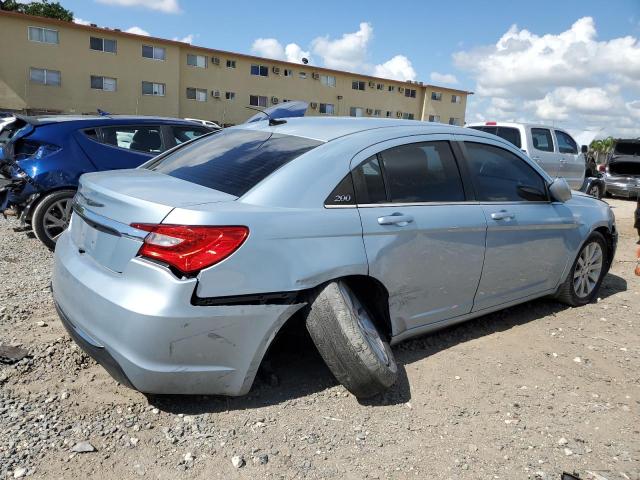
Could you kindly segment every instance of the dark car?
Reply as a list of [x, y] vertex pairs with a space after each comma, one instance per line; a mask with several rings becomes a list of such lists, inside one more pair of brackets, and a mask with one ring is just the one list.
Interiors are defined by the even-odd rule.
[[182, 143], [211, 132], [210, 128], [188, 121], [171, 118], [127, 116], [47, 116], [43, 117], [19, 117], [4, 133], [4, 142], [0, 143], [0, 211], [7, 214], [20, 216], [23, 225], [30, 224], [37, 238], [50, 248], [54, 247], [57, 238], [67, 227], [71, 211], [72, 199], [76, 192], [79, 177], [84, 173], [117, 169], [134, 168], [157, 155]]
[[629, 198], [638, 198], [640, 191], [640, 139], [618, 139], [612, 152], [607, 159], [604, 168], [605, 173], [604, 176], [607, 194]]

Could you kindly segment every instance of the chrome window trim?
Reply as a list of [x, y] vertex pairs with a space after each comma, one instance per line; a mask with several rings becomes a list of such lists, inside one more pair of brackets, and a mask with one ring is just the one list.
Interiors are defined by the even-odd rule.
[[474, 201], [446, 202], [419, 202], [397, 203], [390, 202], [373, 204], [332, 205], [323, 205], [327, 209], [361, 208], [369, 208], [382, 207], [386, 208], [422, 206], [475, 205], [520, 205], [543, 204], [557, 204], [557, 202], [545, 201], [501, 201], [489, 202], [472, 200]]

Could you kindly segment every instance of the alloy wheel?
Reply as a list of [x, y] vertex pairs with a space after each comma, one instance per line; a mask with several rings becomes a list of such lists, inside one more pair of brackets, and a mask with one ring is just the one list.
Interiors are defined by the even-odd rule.
[[43, 222], [43, 229], [48, 238], [55, 242], [60, 235], [68, 228], [71, 216], [72, 202], [72, 198], [63, 198], [56, 201], [49, 206], [44, 215]]
[[573, 285], [575, 294], [580, 298], [584, 298], [590, 295], [594, 290], [602, 272], [603, 262], [603, 253], [601, 245], [597, 241], [592, 241], [583, 248], [577, 260], [574, 272]]

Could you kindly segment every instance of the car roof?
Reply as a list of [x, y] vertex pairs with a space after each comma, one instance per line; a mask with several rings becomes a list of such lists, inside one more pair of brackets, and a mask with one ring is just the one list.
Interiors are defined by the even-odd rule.
[[346, 117], [304, 117], [300, 118], [287, 118], [284, 124], [269, 126], [268, 120], [239, 125], [231, 128], [235, 129], [239, 128], [255, 130], [260, 130], [308, 138], [326, 142], [345, 136], [376, 129], [390, 129], [400, 127], [419, 129], [423, 134], [436, 133], [466, 133], [462, 128], [438, 123], [406, 120]]
[[108, 125], [122, 123], [126, 124], [141, 123], [163, 123], [193, 125], [193, 122], [178, 118], [149, 116], [119, 115], [107, 115], [103, 116], [97, 115], [45, 115], [41, 116], [18, 116], [22, 119], [30, 124], [37, 126], [50, 124], [75, 122], [99, 125], [103, 124]]

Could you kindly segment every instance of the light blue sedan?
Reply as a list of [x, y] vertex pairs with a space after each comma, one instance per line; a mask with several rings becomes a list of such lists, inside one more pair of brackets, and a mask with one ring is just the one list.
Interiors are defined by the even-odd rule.
[[553, 179], [511, 144], [495, 136], [467, 129], [413, 121], [343, 118], [292, 118], [242, 125], [184, 144], [133, 170], [86, 174], [82, 176], [70, 228], [57, 241], [53, 292], [60, 316], [72, 337], [122, 383], [144, 392], [241, 395], [248, 392], [267, 348], [287, 321], [303, 318], [318, 350], [337, 379], [359, 398], [376, 394], [394, 384], [397, 370], [390, 344], [542, 296], [552, 296], [575, 307], [593, 301], [614, 257], [617, 237], [614, 215], [606, 203], [571, 190], [563, 179]]

